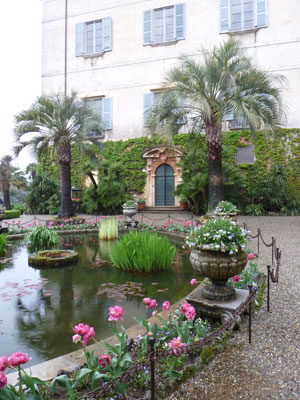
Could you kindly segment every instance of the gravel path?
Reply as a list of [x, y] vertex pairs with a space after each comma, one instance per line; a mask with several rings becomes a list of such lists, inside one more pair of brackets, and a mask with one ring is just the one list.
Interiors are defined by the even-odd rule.
[[[282, 258], [278, 284], [271, 284], [271, 313], [266, 312], [266, 303], [254, 317], [252, 328], [252, 344], [248, 344], [248, 335], [247, 324], [242, 324], [241, 330], [232, 337], [225, 351], [216, 356], [208, 366], [181, 385], [175, 393], [168, 397], [169, 400], [229, 400], [244, 399], [263, 400], [300, 399], [300, 264], [300, 217], [241, 217], [238, 222], [245, 222], [254, 236], [257, 232], [257, 228], [261, 229], [264, 240], [269, 244], [273, 235], [276, 239], [277, 245], [282, 251]], [[271, 249], [262, 246], [259, 258], [259, 268], [266, 273], [266, 267], [271, 261]], [[250, 245], [252, 251], [257, 252], [257, 240], [253, 240]]]

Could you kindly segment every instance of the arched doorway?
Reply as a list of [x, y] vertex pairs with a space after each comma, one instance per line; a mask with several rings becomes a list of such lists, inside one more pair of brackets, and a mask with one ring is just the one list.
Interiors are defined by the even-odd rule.
[[175, 187], [174, 172], [173, 168], [167, 164], [162, 164], [156, 169], [155, 176], [155, 206], [174, 206], [174, 189]]

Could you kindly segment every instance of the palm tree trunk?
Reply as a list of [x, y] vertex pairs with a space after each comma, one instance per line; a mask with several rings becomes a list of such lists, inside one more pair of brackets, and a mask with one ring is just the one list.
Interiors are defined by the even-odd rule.
[[224, 200], [224, 188], [222, 168], [222, 136], [221, 127], [216, 125], [211, 126], [207, 126], [205, 129], [206, 135], [206, 141], [208, 164], [208, 214], [213, 213], [216, 207], [220, 201]]
[[66, 163], [60, 162], [60, 167], [61, 189], [61, 206], [60, 210], [59, 217], [69, 217], [74, 215], [72, 202], [71, 195], [71, 170], [70, 163]]
[[4, 187], [3, 190], [3, 194], [4, 204], [7, 210], [11, 210], [11, 206], [10, 195], [9, 187]]

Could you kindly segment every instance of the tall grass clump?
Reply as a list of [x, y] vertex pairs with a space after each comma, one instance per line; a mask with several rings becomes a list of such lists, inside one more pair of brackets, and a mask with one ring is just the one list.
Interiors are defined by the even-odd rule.
[[117, 239], [118, 237], [118, 224], [116, 219], [114, 218], [109, 218], [111, 219], [106, 219], [100, 223], [99, 232], [99, 239], [106, 240], [110, 240]]
[[130, 233], [124, 235], [116, 245], [113, 252], [110, 256], [110, 259], [118, 269], [135, 271], [140, 272], [148, 272], [158, 270], [165, 270], [171, 267], [174, 261], [176, 252], [176, 247], [170, 244], [167, 238], [160, 236], [156, 233], [131, 231]]
[[3, 257], [6, 253], [6, 249], [7, 241], [6, 236], [8, 235], [4, 234], [0, 234], [0, 257]]
[[55, 231], [51, 230], [47, 227], [43, 226], [40, 225], [35, 227], [27, 234], [25, 238], [28, 244], [30, 244], [31, 249], [49, 249], [59, 244], [60, 243], [60, 239], [58, 235]]

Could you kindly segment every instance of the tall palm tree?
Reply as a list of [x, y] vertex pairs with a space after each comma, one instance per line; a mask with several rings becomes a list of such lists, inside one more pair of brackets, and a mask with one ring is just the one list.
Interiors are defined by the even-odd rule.
[[16, 127], [15, 128], [15, 136], [17, 144], [14, 150], [17, 155], [24, 147], [30, 147], [38, 156], [49, 151], [56, 153], [60, 169], [61, 191], [61, 200], [60, 217], [68, 217], [74, 215], [73, 210], [71, 196], [71, 165], [72, 159], [71, 144], [76, 144], [80, 152], [84, 152], [93, 157], [88, 141], [92, 142], [99, 146], [98, 140], [86, 134], [92, 131], [99, 135], [103, 133], [103, 127], [100, 117], [81, 100], [78, 99], [74, 92], [69, 96], [40, 96], [29, 109], [21, 112], [15, 116]]
[[199, 63], [193, 58], [182, 56], [180, 64], [172, 69], [167, 73], [163, 91], [158, 101], [149, 114], [148, 124], [151, 131], [173, 136], [186, 124], [192, 132], [205, 133], [206, 137], [206, 150], [208, 162], [209, 189], [208, 194], [208, 209], [211, 213], [220, 201], [224, 199], [224, 187], [222, 173], [222, 122], [227, 113], [233, 112], [236, 117], [244, 119], [249, 125], [253, 132], [263, 124], [265, 128], [275, 131], [282, 119], [282, 109], [280, 93], [280, 85], [283, 79], [282, 77], [272, 77], [255, 66], [249, 58], [243, 55], [239, 43], [233, 39], [229, 40], [210, 52], [204, 50], [202, 59]]
[[16, 186], [14, 187], [25, 189], [27, 186], [27, 182], [23, 172], [14, 167], [11, 163], [12, 163], [13, 157], [9, 155], [5, 155], [7, 156], [2, 157], [0, 161], [0, 175], [1, 185], [3, 193], [4, 203], [5, 207], [10, 210], [11, 209], [10, 190], [11, 185]]

